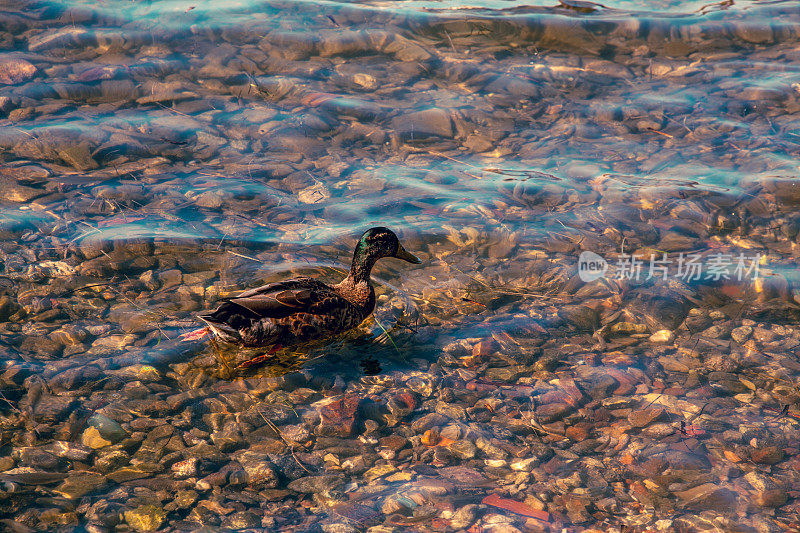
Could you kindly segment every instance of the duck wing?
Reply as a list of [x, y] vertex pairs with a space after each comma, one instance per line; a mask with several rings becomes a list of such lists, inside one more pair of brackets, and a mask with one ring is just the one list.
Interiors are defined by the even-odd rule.
[[353, 327], [365, 318], [363, 311], [325, 284], [310, 278], [296, 278], [266, 285], [245, 291], [239, 295], [224, 302], [215, 311], [197, 316], [207, 323], [220, 338], [227, 342], [243, 342], [254, 345], [265, 345], [280, 341], [286, 342], [315, 337], [325, 331], [336, 332]]
[[[227, 342], [239, 342], [243, 335], [252, 334], [257, 331], [264, 344], [268, 344], [268, 339], [282, 337], [288, 330], [288, 324], [294, 316], [301, 315], [305, 317], [295, 328], [309, 325], [315, 328], [338, 330], [352, 325], [353, 320], [359, 322], [364, 319], [363, 314], [354, 304], [335, 292], [331, 287], [311, 278], [295, 278], [250, 289], [233, 298], [229, 298], [213, 311], [197, 316], [212, 328], [217, 335]], [[311, 335], [310, 330], [305, 335]]]
[[236, 297], [228, 299], [221, 307], [228, 305], [238, 306], [252, 313], [252, 318], [284, 318], [297, 313], [320, 314], [327, 314], [337, 309], [350, 308], [354, 305], [338, 294], [330, 287], [316, 280], [309, 278], [296, 278], [266, 285], [245, 291]]

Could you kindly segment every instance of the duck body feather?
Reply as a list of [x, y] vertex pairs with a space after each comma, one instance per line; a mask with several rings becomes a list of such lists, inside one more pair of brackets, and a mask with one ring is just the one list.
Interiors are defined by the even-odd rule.
[[208, 325], [220, 340], [249, 347], [270, 346], [290, 346], [334, 336], [356, 327], [371, 314], [375, 305], [374, 290], [368, 282], [356, 283], [350, 278], [333, 287], [308, 277], [299, 277], [254, 288], [224, 302], [215, 310], [199, 317]]
[[350, 270], [346, 278], [337, 285], [330, 286], [309, 277], [299, 277], [265, 285], [244, 292], [223, 302], [216, 310], [199, 316], [207, 325], [216, 338], [224, 342], [238, 344], [245, 347], [288, 347], [331, 338], [356, 327], [371, 314], [375, 306], [375, 293], [370, 281], [371, 270], [376, 261], [385, 257], [395, 257], [417, 265], [421, 261], [403, 248], [395, 234], [386, 227], [375, 227], [366, 231], [356, 245]]

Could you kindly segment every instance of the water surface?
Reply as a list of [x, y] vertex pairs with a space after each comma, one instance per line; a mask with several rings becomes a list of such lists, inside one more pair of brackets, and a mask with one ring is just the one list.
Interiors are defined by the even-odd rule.
[[[474, 526], [480, 531], [619, 529], [695, 531], [738, 524], [764, 531], [797, 527], [798, 301], [797, 253], [800, 146], [800, 9], [794, 1], [681, 2], [668, 0], [435, 2], [173, 1], [5, 2], [0, 13], [0, 203], [2, 391], [4, 518], [19, 529], [121, 528], [360, 529], [376, 526], [446, 531]], [[231, 366], [241, 353], [179, 342], [178, 335], [197, 327], [194, 314], [245, 288], [299, 273], [340, 280], [359, 234], [375, 225], [392, 227], [424, 263], [417, 267], [386, 259], [374, 270], [379, 299], [375, 319], [325, 348], [240, 376]], [[594, 280], [579, 271], [579, 256], [605, 259], [609, 268]]]

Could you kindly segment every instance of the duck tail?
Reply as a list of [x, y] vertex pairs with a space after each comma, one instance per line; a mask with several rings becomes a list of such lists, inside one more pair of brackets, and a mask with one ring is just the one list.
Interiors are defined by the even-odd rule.
[[236, 343], [240, 341], [241, 337], [239, 331], [232, 327], [227, 323], [216, 320], [212, 313], [205, 315], [198, 315], [198, 318], [204, 322], [215, 336], [220, 340], [227, 343]]

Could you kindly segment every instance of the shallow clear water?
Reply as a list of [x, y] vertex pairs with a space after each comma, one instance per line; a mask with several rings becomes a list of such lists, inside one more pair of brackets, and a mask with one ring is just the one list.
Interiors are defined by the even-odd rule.
[[[583, 1], [221, 2], [110, 1], [3, 2], [0, 17], [0, 203], [2, 390], [3, 517], [30, 528], [136, 528], [137, 510], [167, 529], [190, 529], [204, 525], [237, 528], [415, 527], [444, 531], [462, 528], [693, 530], [739, 523], [760, 531], [796, 528], [800, 286], [796, 262], [800, 198], [800, 8], [795, 1], [698, 2], [623, 0], [601, 4]], [[383, 259], [373, 272], [379, 295], [375, 318], [336, 342], [241, 375], [229, 365], [249, 355], [177, 339], [198, 326], [194, 315], [239, 290], [302, 273], [334, 282], [343, 276], [359, 234], [373, 225], [392, 227], [422, 265]], [[320, 400], [359, 399], [351, 428], [331, 436]], [[103, 445], [94, 439], [95, 413], [121, 423], [126, 436]], [[295, 412], [275, 419], [276, 432], [243, 414], [289, 403]], [[300, 491], [292, 482], [309, 475], [336, 475], [342, 486]], [[490, 503], [463, 510], [494, 494], [524, 503], [529, 514]], [[83, 470], [103, 477], [96, 490], [74, 491]], [[244, 468], [249, 477], [241, 484], [207, 477]], [[391, 404], [411, 390], [414, 408], [401, 416]], [[255, 481], [254, 469], [268, 461], [276, 482]], [[66, 481], [31, 478], [29, 470], [62, 474]], [[175, 504], [181, 490], [196, 491], [195, 502]], [[215, 457], [182, 470], [173, 468], [209, 453]], [[462, 477], [481, 476], [476, 493]], [[408, 441], [394, 451], [389, 436]]]

